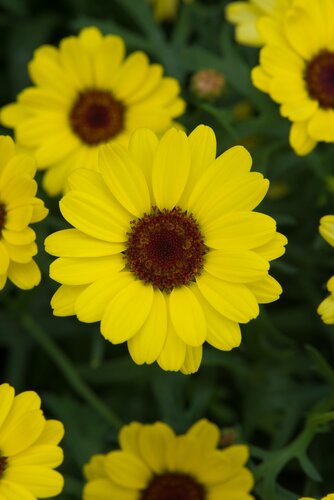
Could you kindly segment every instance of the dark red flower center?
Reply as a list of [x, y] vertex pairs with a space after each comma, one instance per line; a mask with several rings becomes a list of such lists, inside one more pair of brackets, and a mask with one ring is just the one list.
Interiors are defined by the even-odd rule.
[[189, 475], [178, 473], [165, 473], [165, 474], [154, 476], [147, 488], [141, 492], [139, 500], [205, 500], [207, 497], [204, 487]]
[[2, 203], [0, 203], [0, 235], [5, 223], [6, 218], [6, 214], [7, 214], [5, 205]]
[[91, 89], [84, 92], [80, 93], [78, 98], [70, 112], [69, 118], [72, 129], [80, 138], [83, 142], [91, 146], [106, 142], [121, 132], [124, 127], [124, 108], [123, 104], [116, 100], [109, 92], [105, 91]]
[[146, 283], [150, 283], [155, 287], [166, 291], [178, 286], [189, 284], [195, 277], [199, 275], [203, 267], [204, 257], [207, 251], [198, 223], [192, 216], [178, 208], [171, 210], [153, 208], [151, 213], [131, 222], [132, 230], [128, 234], [128, 244], [125, 252], [128, 268], [140, 279]]
[[308, 91], [310, 96], [318, 101], [321, 107], [325, 109], [334, 108], [334, 52], [324, 50], [315, 56], [308, 64], [305, 73], [305, 79]]
[[1, 456], [0, 457], [0, 478], [2, 477], [6, 468], [7, 464], [7, 459], [8, 461], [7, 457]]

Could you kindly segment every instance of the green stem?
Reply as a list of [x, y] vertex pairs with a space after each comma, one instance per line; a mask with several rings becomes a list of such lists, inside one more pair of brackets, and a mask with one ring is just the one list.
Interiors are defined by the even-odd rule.
[[21, 323], [24, 328], [50, 357], [59, 369], [68, 382], [80, 397], [83, 399], [113, 427], [117, 432], [122, 425], [122, 422], [119, 417], [102, 402], [91, 389], [82, 379], [71, 362], [53, 340], [50, 336], [45, 333], [35, 322], [30, 316], [23, 316]]

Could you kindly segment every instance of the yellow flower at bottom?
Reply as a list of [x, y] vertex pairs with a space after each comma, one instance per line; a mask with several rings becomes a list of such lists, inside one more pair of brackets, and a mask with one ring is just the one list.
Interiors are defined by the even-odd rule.
[[[326, 495], [327, 496], [321, 498], [321, 500], [334, 500], [334, 494], [330, 494]], [[303, 497], [298, 500], [316, 500], [316, 499], [309, 497]]]
[[[323, 322], [327, 324], [334, 324], [334, 276], [328, 280], [327, 284], [327, 288], [330, 294], [327, 298], [322, 301], [317, 310], [318, 314], [320, 315]], [[320, 222], [319, 231], [321, 235], [330, 245], [334, 247], [334, 215], [328, 215], [321, 218]]]
[[281, 287], [268, 273], [270, 261], [283, 254], [287, 238], [276, 232], [275, 219], [253, 210], [265, 196], [269, 183], [260, 173], [250, 172], [252, 160], [248, 152], [241, 146], [231, 148], [216, 159], [216, 141], [213, 129], [200, 125], [187, 137], [184, 132], [171, 129], [159, 141], [152, 131], [144, 129], [134, 132], [127, 149], [121, 145], [102, 148], [100, 158], [100, 172], [78, 169], [69, 179], [70, 190], [59, 203], [64, 218], [75, 228], [57, 232], [46, 239], [46, 250], [59, 258], [50, 266], [50, 277], [62, 284], [51, 301], [55, 315], [64, 316], [76, 314], [79, 320], [86, 322], [101, 321], [101, 331], [104, 337], [116, 345], [126, 341], [131, 355], [137, 364], [158, 362], [163, 369], [192, 373], [198, 370], [202, 356], [202, 345], [206, 341], [218, 349], [229, 350], [239, 345], [241, 340], [239, 323], [247, 323], [259, 314], [259, 303], [267, 303], [279, 299]]
[[37, 246], [35, 242], [36, 234], [29, 226], [30, 223], [38, 222], [44, 219], [48, 212], [41, 200], [35, 197], [37, 190], [37, 184], [34, 178], [36, 170], [36, 161], [30, 156], [16, 153], [13, 141], [10, 137], [0, 136], [0, 290], [4, 288], [7, 278], [21, 289], [29, 289], [39, 284], [41, 277], [40, 271], [33, 258], [37, 253]]
[[147, 55], [141, 51], [137, 51], [126, 57], [124, 41], [121, 37], [114, 35], [103, 36], [97, 28], [90, 27], [82, 30], [77, 37], [73, 36], [63, 39], [60, 43], [59, 49], [48, 45], [42, 46], [35, 51], [33, 59], [29, 64], [29, 73], [34, 85], [22, 91], [18, 96], [17, 101], [2, 108], [0, 118], [3, 125], [14, 128], [17, 142], [20, 146], [33, 152], [39, 168], [48, 170], [43, 178], [43, 185], [49, 195], [54, 196], [65, 190], [67, 178], [70, 172], [79, 167], [97, 169], [97, 160], [99, 148], [103, 144], [116, 142], [127, 144], [131, 132], [140, 127], [147, 127], [160, 134], [171, 126], [174, 118], [180, 116], [184, 112], [185, 102], [179, 97], [180, 87], [176, 79], [163, 76], [163, 67], [159, 64], [150, 64]]
[[217, 426], [203, 419], [194, 424], [184, 435], [176, 436], [171, 428], [162, 422], [146, 425], [135, 422], [122, 428], [119, 436], [120, 450], [111, 452], [106, 455], [95, 455], [83, 470], [88, 481], [84, 489], [83, 500], [108, 500], [112, 498], [119, 500], [219, 500], [225, 499], [250, 500], [254, 499], [249, 493], [253, 485], [253, 476], [245, 466], [248, 459], [248, 448], [243, 445], [233, 445], [222, 450], [217, 449], [220, 433]]
[[0, 500], [34, 500], [38, 498], [48, 498], [60, 494], [63, 488], [63, 478], [61, 474], [53, 469], [61, 464], [63, 460], [63, 451], [58, 445], [62, 438], [64, 433], [63, 425], [57, 420], [46, 420], [40, 408], [41, 402], [39, 397], [34, 391], [27, 391], [15, 396], [14, 388], [7, 384], [1, 384], [0, 390]]

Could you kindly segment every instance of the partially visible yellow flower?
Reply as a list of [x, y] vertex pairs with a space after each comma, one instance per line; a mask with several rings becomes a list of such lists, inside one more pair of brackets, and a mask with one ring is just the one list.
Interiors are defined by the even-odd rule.
[[[176, 17], [180, 2], [180, 0], [150, 0], [149, 1], [152, 5], [155, 18], [160, 22], [162, 21], [171, 20]], [[181, 0], [182, 1], [187, 4], [192, 3], [193, 0]]]
[[63, 460], [63, 451], [58, 445], [64, 435], [64, 429], [61, 422], [54, 420], [46, 420], [40, 407], [41, 401], [38, 395], [32, 391], [27, 391], [15, 396], [14, 388], [7, 384], [1, 384], [0, 389], [0, 498], [4, 500], [32, 500], [53, 497], [61, 493], [64, 481], [62, 475], [53, 469], [60, 465]]
[[239, 345], [241, 340], [239, 323], [246, 323], [259, 315], [259, 303], [268, 303], [278, 299], [282, 290], [278, 282], [269, 275], [270, 261], [282, 255], [287, 239], [276, 231], [276, 223], [270, 216], [252, 211], [266, 195], [269, 183], [260, 173], [250, 172], [252, 160], [248, 152], [241, 146], [232, 147], [216, 159], [216, 140], [213, 130], [200, 125], [187, 137], [184, 132], [171, 129], [159, 140], [152, 131], [143, 128], [132, 135], [128, 149], [119, 145], [103, 147], [100, 157], [100, 172], [78, 169], [69, 178], [70, 190], [60, 202], [61, 213], [74, 228], [57, 232], [46, 239], [46, 250], [59, 258], [50, 266], [50, 277], [62, 284], [51, 301], [55, 316], [75, 315], [83, 322], [101, 321], [101, 331], [104, 337], [115, 344], [127, 342], [130, 354], [137, 364], [158, 362], [162, 369], [192, 373], [198, 370], [202, 357], [202, 345], [206, 341], [218, 349], [229, 350]]
[[112, 451], [106, 455], [95, 455], [83, 469], [87, 480], [83, 494], [83, 500], [108, 500], [112, 498], [116, 500], [164, 500], [171, 499], [194, 500], [220, 500], [225, 499], [254, 500], [250, 493], [254, 481], [251, 472], [245, 467], [249, 454], [247, 446], [241, 445], [233, 445], [221, 450], [217, 449], [220, 436], [219, 427], [203, 419], [192, 426], [184, 435], [176, 436], [171, 428], [162, 422], [146, 425], [134, 422], [122, 428], [119, 435], [120, 450]]
[[1, 136], [0, 141], [0, 290], [4, 288], [7, 278], [21, 289], [29, 289], [39, 284], [41, 277], [40, 271], [33, 258], [38, 250], [35, 242], [36, 234], [29, 226], [30, 223], [38, 222], [45, 218], [48, 212], [44, 205], [43, 201], [35, 197], [37, 190], [37, 184], [34, 178], [36, 170], [36, 161], [31, 157], [24, 154], [17, 154], [13, 140], [9, 137]]
[[[327, 284], [327, 288], [330, 294], [327, 298], [322, 301], [317, 310], [318, 314], [320, 315], [323, 322], [327, 324], [334, 324], [334, 276], [328, 280]], [[334, 215], [328, 215], [321, 218], [320, 222], [319, 231], [323, 238], [334, 248]]]
[[235, 36], [238, 42], [245, 45], [259, 47], [264, 44], [264, 40], [261, 31], [262, 22], [266, 26], [270, 26], [273, 28], [280, 22], [285, 11], [291, 4], [293, 0], [248, 0], [246, 1], [237, 1], [229, 3], [226, 8], [226, 16], [227, 20], [236, 25], [236, 29]]
[[[327, 495], [320, 500], [334, 500], [334, 494], [329, 494]], [[316, 499], [309, 497], [303, 497], [298, 500], [316, 500]]]
[[78, 37], [72, 36], [62, 40], [59, 49], [51, 46], [43, 46], [36, 50], [33, 59], [29, 65], [29, 74], [35, 86], [26, 89], [18, 95], [17, 102], [6, 106], [2, 109], [0, 117], [2, 124], [14, 128], [18, 144], [34, 152], [39, 169], [48, 169], [43, 179], [43, 184], [49, 195], [56, 195], [64, 190], [69, 172], [79, 167], [97, 169], [98, 152], [101, 144], [118, 142], [126, 145], [131, 132], [140, 127], [147, 127], [160, 134], [172, 125], [173, 119], [183, 113], [186, 103], [179, 97], [180, 85], [174, 78], [163, 77], [163, 67], [158, 64], [150, 64], [145, 52], [137, 51], [126, 57], [123, 39], [118, 36], [111, 35], [103, 36], [97, 28], [91, 27], [82, 30]]
[[306, 0], [295, 0], [292, 7], [286, 11], [283, 22], [278, 25], [278, 29], [271, 29], [268, 25], [262, 33], [266, 43], [260, 54], [260, 65], [252, 71], [252, 79], [255, 86], [264, 92], [268, 93], [273, 100], [280, 104], [281, 115], [288, 118], [292, 123], [290, 131], [290, 143], [295, 152], [299, 155], [305, 155], [311, 152], [319, 141], [334, 143], [334, 31], [330, 22], [334, 17], [334, 2], [323, 0], [312, 1]]

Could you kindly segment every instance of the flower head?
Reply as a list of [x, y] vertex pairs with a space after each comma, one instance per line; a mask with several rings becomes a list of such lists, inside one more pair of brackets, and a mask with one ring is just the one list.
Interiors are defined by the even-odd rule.
[[280, 104], [280, 113], [292, 122], [290, 133], [290, 144], [298, 155], [305, 155], [312, 151], [318, 141], [334, 142], [334, 32], [328, 25], [328, 20], [334, 17], [334, 3], [321, 0], [312, 3], [307, 0], [295, 0], [291, 8], [286, 11], [283, 21], [274, 29], [268, 25], [262, 31], [266, 44], [260, 55], [260, 65], [253, 70], [252, 77], [254, 85], [261, 90], [269, 94], [274, 101]]
[[190, 85], [190, 90], [197, 96], [203, 99], [210, 100], [214, 101], [221, 96], [224, 91], [226, 84], [226, 80], [223, 74], [214, 69], [209, 68], [207, 69], [203, 69], [193, 74], [191, 78]]
[[265, 43], [262, 34], [262, 24], [265, 28], [268, 25], [275, 29], [285, 11], [293, 0], [273, 0], [269, 1], [263, 0], [248, 0], [246, 1], [237, 1], [229, 3], [226, 8], [226, 16], [227, 20], [236, 25], [236, 31], [235, 36], [238, 42], [245, 45], [259, 47]]
[[[322, 301], [317, 310], [318, 314], [320, 315], [323, 322], [327, 324], [334, 324], [334, 276], [328, 280], [327, 284], [327, 288], [330, 294], [327, 298]], [[321, 218], [320, 222], [319, 231], [321, 235], [330, 245], [334, 247], [334, 215], [328, 215]]]
[[39, 397], [34, 391], [27, 391], [15, 396], [14, 388], [7, 384], [1, 384], [0, 389], [0, 497], [6, 499], [24, 499], [35, 500], [39, 498], [47, 498], [57, 496], [63, 490], [63, 478], [61, 474], [53, 469], [61, 464], [63, 460], [63, 451], [58, 445], [62, 438], [64, 433], [63, 425], [57, 420], [46, 420], [40, 408], [41, 402]]
[[[152, 5], [155, 18], [159, 22], [172, 20], [176, 17], [180, 2], [180, 0], [148, 0]], [[194, 0], [183, 0], [184, 3], [190, 3]]]
[[245, 466], [248, 458], [248, 448], [243, 445], [234, 445], [221, 450], [217, 449], [220, 433], [218, 427], [203, 419], [192, 426], [185, 435], [176, 436], [171, 428], [162, 422], [146, 425], [135, 422], [123, 427], [119, 435], [120, 449], [104, 455], [95, 455], [83, 470], [88, 481], [84, 489], [83, 500], [107, 500], [111, 498], [123, 498], [127, 500], [206, 500], [220, 500], [224, 498], [236, 498], [240, 500], [252, 500], [253, 498], [249, 493], [253, 485], [253, 476]]
[[41, 199], [35, 197], [37, 190], [37, 184], [34, 178], [36, 167], [34, 159], [27, 155], [16, 153], [15, 146], [11, 138], [0, 136], [0, 290], [4, 288], [7, 278], [21, 289], [29, 289], [39, 284], [41, 277], [39, 269], [32, 257], [37, 254], [36, 236], [34, 231], [29, 227], [30, 223], [38, 222], [45, 218], [48, 212]]
[[59, 49], [49, 46], [43, 46], [37, 49], [29, 66], [30, 76], [35, 86], [26, 89], [18, 95], [17, 102], [6, 106], [2, 109], [0, 117], [2, 124], [15, 129], [16, 139], [21, 146], [34, 152], [39, 168], [48, 170], [43, 179], [44, 187], [50, 195], [55, 195], [64, 190], [69, 172], [81, 166], [96, 169], [99, 148], [102, 144], [118, 142], [126, 145], [132, 131], [140, 127], [148, 127], [158, 133], [164, 132], [171, 125], [173, 118], [179, 116], [184, 110], [184, 102], [179, 96], [179, 83], [173, 78], [163, 77], [163, 67], [158, 64], [150, 64], [145, 53], [138, 51], [125, 58], [124, 42], [120, 37], [112, 35], [103, 36], [97, 28], [84, 28], [77, 37], [72, 36], [62, 40]]
[[158, 362], [163, 369], [190, 373], [198, 370], [202, 355], [202, 344], [206, 341], [219, 349], [230, 350], [241, 342], [239, 323], [246, 323], [259, 314], [259, 304], [277, 300], [282, 288], [268, 273], [269, 261], [283, 254], [287, 238], [276, 232], [276, 222], [269, 216], [253, 211], [266, 194], [269, 183], [261, 174], [249, 172], [252, 162], [249, 153], [241, 146], [231, 148], [216, 159], [216, 139], [210, 127], [199, 126], [187, 137], [184, 132], [171, 129], [159, 141], [152, 131], [144, 129], [133, 133], [128, 149], [120, 145], [103, 147], [100, 157], [100, 172], [79, 169], [69, 178], [70, 190], [60, 202], [60, 208], [64, 217], [74, 228], [55, 233], [46, 239], [46, 250], [59, 258], [51, 265], [50, 276], [62, 284], [52, 299], [54, 314], [63, 316], [76, 314], [79, 320], [86, 322], [101, 321], [101, 331], [104, 337], [115, 344], [127, 341], [131, 356], [137, 364]]

